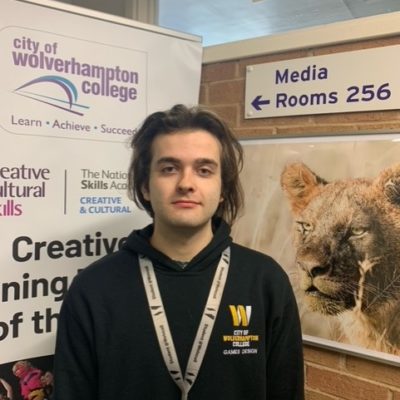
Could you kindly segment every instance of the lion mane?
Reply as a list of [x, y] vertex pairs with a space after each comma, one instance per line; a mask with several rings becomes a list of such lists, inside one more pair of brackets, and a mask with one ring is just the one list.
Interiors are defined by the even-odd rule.
[[331, 316], [339, 316], [343, 330], [349, 342], [371, 349], [400, 355], [400, 164], [394, 165], [380, 172], [375, 179], [360, 178], [339, 180], [328, 182], [319, 176], [303, 163], [292, 163], [285, 167], [281, 175], [281, 185], [290, 205], [294, 221], [294, 244], [300, 279], [300, 288], [304, 294], [305, 302], [312, 311]]

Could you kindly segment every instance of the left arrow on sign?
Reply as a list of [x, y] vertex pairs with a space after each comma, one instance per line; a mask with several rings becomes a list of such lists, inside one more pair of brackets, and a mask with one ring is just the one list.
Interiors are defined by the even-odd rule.
[[261, 106], [270, 104], [270, 100], [264, 99], [266, 100], [262, 100], [262, 95], [257, 95], [259, 96], [256, 96], [254, 100], [253, 100], [251, 104], [257, 111], [261, 111]]

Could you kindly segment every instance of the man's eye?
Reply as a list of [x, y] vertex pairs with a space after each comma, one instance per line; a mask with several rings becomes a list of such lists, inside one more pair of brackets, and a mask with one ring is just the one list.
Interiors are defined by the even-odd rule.
[[161, 173], [166, 174], [171, 174], [176, 172], [177, 168], [174, 166], [165, 166], [161, 168]]
[[212, 174], [212, 171], [208, 168], [200, 168], [198, 171], [199, 175], [202, 176], [208, 176]]

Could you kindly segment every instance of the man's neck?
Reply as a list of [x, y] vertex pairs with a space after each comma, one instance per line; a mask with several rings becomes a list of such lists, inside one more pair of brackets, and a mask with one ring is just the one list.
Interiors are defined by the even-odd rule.
[[178, 228], [171, 231], [170, 229], [163, 229], [155, 224], [153, 234], [150, 240], [152, 246], [174, 260], [188, 262], [195, 256], [205, 247], [209, 244], [213, 236], [211, 224], [205, 226], [201, 229], [192, 230], [190, 229]]

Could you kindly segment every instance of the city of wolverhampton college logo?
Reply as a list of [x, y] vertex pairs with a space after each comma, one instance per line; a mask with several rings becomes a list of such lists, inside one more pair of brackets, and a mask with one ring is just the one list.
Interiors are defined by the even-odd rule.
[[248, 327], [250, 322], [252, 308], [253, 307], [248, 305], [248, 306], [239, 305], [237, 306], [233, 305], [229, 305], [229, 309], [231, 313], [233, 324], [234, 327], [238, 327], [240, 326], [244, 327]]
[[227, 334], [222, 335], [223, 348], [222, 353], [227, 356], [248, 355], [254, 355], [258, 354], [258, 347], [260, 339], [260, 336], [251, 332], [249, 328], [250, 321], [252, 310], [252, 306], [248, 305], [229, 305], [229, 310], [232, 318], [233, 330]]
[[[78, 97], [78, 92], [76, 86], [69, 80], [63, 77], [51, 75], [47, 75], [32, 80], [20, 86], [14, 90], [14, 93], [31, 99], [63, 110], [78, 115], [83, 116], [83, 109], [88, 109], [90, 107], [77, 103]], [[54, 93], [53, 87], [60, 87], [62, 91], [58, 97], [50, 96], [49, 89]], [[47, 82], [47, 86], [43, 84]], [[48, 85], [49, 83], [53, 88]]]

